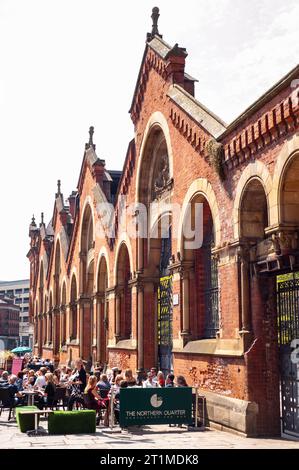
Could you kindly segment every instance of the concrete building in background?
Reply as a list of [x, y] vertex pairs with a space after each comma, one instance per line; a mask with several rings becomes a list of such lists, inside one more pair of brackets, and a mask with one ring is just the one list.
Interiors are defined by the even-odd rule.
[[29, 320], [29, 280], [25, 279], [26, 280], [8, 281], [0, 281], [0, 295], [6, 294], [6, 295], [13, 299], [13, 303], [20, 308], [19, 323], [19, 344], [23, 346], [27, 346], [32, 347], [33, 343], [33, 330], [31, 331]]
[[10, 350], [18, 346], [19, 340], [19, 317], [20, 307], [14, 304], [14, 299], [6, 294], [0, 294], [0, 345], [1, 349]]

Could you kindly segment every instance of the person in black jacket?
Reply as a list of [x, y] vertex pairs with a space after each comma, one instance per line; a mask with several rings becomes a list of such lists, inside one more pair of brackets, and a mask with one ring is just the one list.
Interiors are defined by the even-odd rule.
[[70, 396], [68, 405], [68, 409], [72, 411], [74, 403], [80, 403], [84, 408], [84, 398], [83, 396], [86, 385], [87, 380], [86, 379], [86, 372], [83, 363], [82, 359], [77, 359], [75, 363], [75, 369], [68, 383], [70, 390]]
[[53, 407], [54, 403], [56, 388], [54, 381], [54, 377], [52, 373], [51, 374], [50, 372], [45, 374], [46, 381], [46, 385], [44, 391], [39, 393], [43, 394], [42, 395], [39, 400], [38, 407], [41, 409], [46, 408]]

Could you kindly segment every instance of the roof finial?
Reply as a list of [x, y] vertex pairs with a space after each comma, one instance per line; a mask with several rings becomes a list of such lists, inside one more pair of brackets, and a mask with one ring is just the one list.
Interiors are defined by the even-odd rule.
[[35, 222], [35, 218], [34, 213], [32, 216], [31, 225], [36, 225]]
[[57, 195], [61, 195], [61, 181], [60, 178], [57, 182]]
[[147, 41], [151, 41], [155, 36], [156, 35], [162, 38], [162, 36], [163, 35], [159, 34], [158, 25], [158, 20], [160, 15], [159, 13], [159, 9], [158, 7], [154, 7], [152, 10], [152, 14], [151, 17], [153, 22], [152, 25], [152, 29], [151, 33], [147, 33]]
[[154, 35], [159, 35], [158, 26], [158, 19], [160, 15], [159, 13], [159, 9], [158, 7], [154, 7], [152, 10], [152, 14], [151, 17], [153, 21], [152, 28], [152, 37], [156, 36]]
[[90, 126], [89, 131], [89, 146], [94, 146], [93, 140], [94, 128], [93, 126]]
[[41, 225], [45, 224], [44, 223], [44, 212], [41, 212]]

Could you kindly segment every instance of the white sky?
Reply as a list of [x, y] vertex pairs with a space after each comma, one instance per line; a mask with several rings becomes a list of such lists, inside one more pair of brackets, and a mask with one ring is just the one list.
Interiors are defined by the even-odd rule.
[[133, 127], [128, 112], [145, 44], [146, 32], [151, 30], [151, 8], [158, 5], [160, 9], [159, 29], [165, 40], [171, 44], [177, 42], [188, 50], [186, 71], [200, 80], [196, 87], [196, 97], [228, 123], [299, 62], [299, 43], [298, 38], [299, 2], [295, 0], [199, 0], [157, 0], [119, 0], [107, 2], [96, 0], [0, 0], [0, 148], [1, 168], [0, 191], [1, 216], [0, 243], [0, 279], [4, 281], [29, 277], [29, 263], [26, 257], [29, 248], [28, 227], [33, 212], [39, 224], [41, 211], [45, 212], [46, 223], [51, 218], [57, 179], [61, 179], [65, 198], [76, 187], [89, 126], [94, 125], [98, 156], [107, 160], [107, 169], [121, 169], [129, 140], [133, 137]]

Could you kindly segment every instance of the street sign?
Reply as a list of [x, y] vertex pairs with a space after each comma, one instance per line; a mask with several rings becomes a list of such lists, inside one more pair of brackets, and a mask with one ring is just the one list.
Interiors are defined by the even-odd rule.
[[120, 390], [120, 426], [124, 427], [147, 424], [147, 425], [162, 424], [192, 424], [192, 388], [188, 387], [177, 387], [175, 388], [128, 388]]

